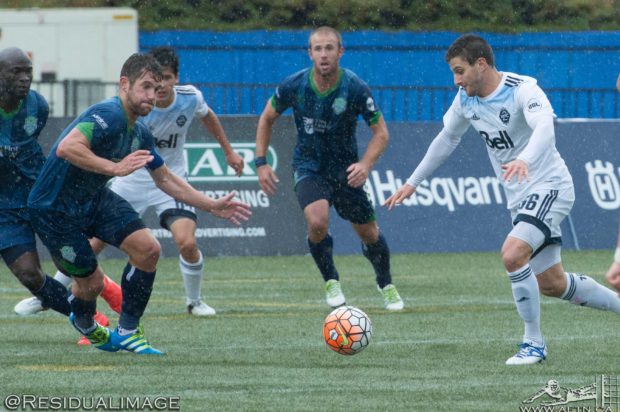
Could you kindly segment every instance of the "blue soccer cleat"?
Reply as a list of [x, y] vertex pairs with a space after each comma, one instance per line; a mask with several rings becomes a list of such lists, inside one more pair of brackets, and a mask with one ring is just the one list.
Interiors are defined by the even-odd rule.
[[111, 335], [110, 330], [106, 327], [100, 325], [99, 323], [95, 322], [96, 327], [94, 331], [90, 332], [89, 334], [85, 334], [77, 327], [75, 323], [74, 315], [72, 312], [69, 317], [70, 324], [81, 334], [85, 336], [92, 345], [98, 349], [109, 352], [115, 352], [119, 350], [119, 348], [114, 346], [111, 341]]
[[141, 325], [139, 326], [135, 333], [128, 335], [120, 335], [117, 328], [110, 333], [110, 340], [115, 347], [134, 353], [144, 355], [163, 355], [163, 352], [152, 347], [148, 342], [144, 336], [144, 331]]
[[534, 346], [527, 342], [523, 342], [523, 343], [519, 345], [519, 351], [513, 356], [506, 361], [506, 365], [527, 365], [539, 363], [546, 359], [547, 354], [547, 350], [546, 345], [539, 347]]

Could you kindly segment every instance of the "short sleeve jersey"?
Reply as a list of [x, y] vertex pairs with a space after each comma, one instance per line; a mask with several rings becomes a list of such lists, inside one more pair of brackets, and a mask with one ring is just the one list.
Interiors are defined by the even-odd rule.
[[115, 97], [89, 107], [65, 129], [55, 143], [31, 192], [28, 201], [28, 206], [32, 208], [46, 208], [63, 212], [72, 216], [82, 216], [88, 213], [93, 202], [112, 176], [87, 171], [72, 164], [56, 155], [56, 148], [70, 131], [76, 128], [89, 140], [91, 149], [95, 155], [116, 162], [118, 162], [135, 150], [148, 150], [155, 154], [157, 158], [146, 167], [155, 168], [161, 166], [161, 159], [154, 149], [154, 138], [143, 123], [136, 122], [133, 127], [129, 128], [126, 114], [119, 98]]
[[[145, 124], [154, 137], [156, 149], [165, 161], [167, 166], [178, 176], [186, 176], [187, 172], [186, 159], [184, 153], [184, 147], [187, 135], [192, 121], [195, 117], [202, 118], [208, 115], [209, 108], [205, 101], [201, 92], [193, 86], [189, 85], [173, 87], [174, 99], [171, 105], [165, 108], [154, 107], [148, 115], [139, 119]], [[125, 184], [146, 185], [153, 186], [153, 182], [146, 169], [140, 169], [130, 175], [116, 178], [117, 181], [121, 181]]]
[[475, 96], [471, 97], [461, 88], [444, 117], [444, 130], [451, 135], [463, 135], [470, 125], [478, 132], [486, 146], [489, 158], [496, 175], [501, 181], [506, 193], [508, 208], [514, 208], [529, 192], [532, 187], [547, 184], [549, 188], [560, 189], [572, 186], [572, 179], [564, 161], [554, 145], [544, 153], [539, 153], [536, 159], [529, 166], [529, 181], [518, 183], [516, 179], [506, 182], [502, 179], [503, 172], [501, 165], [516, 159], [529, 143], [533, 131], [528, 124], [528, 119], [534, 119], [539, 116], [554, 117], [553, 109], [547, 97], [534, 78], [503, 71], [501, 82], [495, 91], [483, 98]]
[[293, 157], [293, 168], [298, 177], [314, 173], [329, 178], [346, 181], [346, 170], [349, 165], [358, 161], [358, 149], [356, 135], [357, 119], [361, 115], [368, 125], [376, 124], [381, 114], [375, 103], [369, 87], [354, 73], [345, 69], [340, 70], [337, 85], [323, 93], [319, 92], [313, 80], [313, 68], [308, 68], [286, 78], [277, 88], [271, 102], [276, 112], [283, 113], [287, 108], [292, 107], [297, 131], [297, 141]]
[[21, 102], [18, 108], [12, 112], [7, 113], [0, 109], [0, 177], [0, 209], [26, 208], [29, 192], [44, 163], [45, 159], [38, 141], [39, 134], [47, 122], [49, 111], [48, 105], [44, 98], [32, 89]]

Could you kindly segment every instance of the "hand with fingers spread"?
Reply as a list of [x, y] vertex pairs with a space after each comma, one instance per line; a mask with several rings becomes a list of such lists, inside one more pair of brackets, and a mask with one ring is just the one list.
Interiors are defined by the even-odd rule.
[[501, 166], [504, 171], [503, 180], [509, 182], [512, 178], [516, 176], [519, 184], [522, 182], [529, 181], [529, 176], [528, 165], [523, 160], [516, 159]]
[[269, 164], [266, 165], [263, 165], [257, 168], [257, 171], [259, 180], [259, 184], [262, 190], [269, 195], [273, 195], [277, 190], [276, 184], [279, 183], [279, 179]]
[[416, 189], [415, 187], [407, 183], [402, 186], [391, 196], [382, 204], [385, 206], [391, 211], [395, 206], [402, 204], [403, 201], [411, 196], [415, 193]]
[[363, 186], [367, 179], [369, 174], [369, 167], [362, 162], [358, 162], [350, 165], [347, 169], [347, 177], [349, 186], [357, 188]]
[[233, 200], [236, 194], [235, 192], [232, 192], [223, 197], [215, 200], [213, 206], [209, 211], [215, 216], [225, 219], [238, 226], [243, 222], [248, 220], [252, 213], [248, 204]]
[[114, 176], [126, 176], [143, 167], [154, 159], [148, 150], [138, 150], [131, 153], [117, 163], [115, 169]]

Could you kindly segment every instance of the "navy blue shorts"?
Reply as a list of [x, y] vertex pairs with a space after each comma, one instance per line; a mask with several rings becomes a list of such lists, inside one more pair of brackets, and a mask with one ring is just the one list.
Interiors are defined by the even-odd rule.
[[34, 232], [32, 229], [27, 209], [23, 208], [21, 209], [10, 209], [0, 210], [0, 253], [6, 264], [10, 266], [18, 257], [27, 252], [36, 251], [36, 242]]
[[85, 277], [94, 272], [97, 266], [97, 259], [90, 246], [88, 239], [92, 237], [96, 237], [113, 246], [119, 247], [126, 237], [132, 233], [145, 227], [138, 214], [128, 202], [110, 190], [105, 188], [97, 196], [87, 214], [79, 217], [62, 212], [46, 209], [30, 209], [30, 214], [33, 227], [49, 251], [57, 266], [68, 275], [78, 277]]
[[0, 251], [14, 246], [26, 244], [35, 244], [35, 237], [30, 222], [30, 220], [27, 209], [23, 208], [24, 209], [10, 209], [0, 210]]
[[317, 175], [308, 175], [299, 179], [295, 186], [295, 190], [299, 204], [303, 210], [306, 206], [318, 200], [325, 199], [333, 206], [340, 217], [355, 224], [365, 224], [376, 220], [375, 211], [373, 206], [363, 188], [355, 188], [331, 179], [327, 179]]

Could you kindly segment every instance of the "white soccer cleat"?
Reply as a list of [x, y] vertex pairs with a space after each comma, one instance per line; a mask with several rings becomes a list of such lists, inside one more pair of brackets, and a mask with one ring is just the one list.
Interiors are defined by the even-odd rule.
[[385, 309], [392, 311], [398, 311], [404, 309], [404, 303], [397, 290], [395, 286], [391, 284], [388, 284], [382, 289], [378, 287], [378, 288], [382, 295], [384, 299], [384, 303]]
[[16, 314], [24, 316], [33, 315], [45, 310], [42, 306], [41, 302], [38, 298], [33, 296], [29, 298], [24, 299], [14, 306], [14, 310]]
[[534, 346], [527, 342], [525, 342], [519, 345], [519, 351], [513, 356], [506, 361], [506, 365], [529, 365], [539, 363], [546, 359], [547, 354], [547, 350], [546, 345], [539, 347]]
[[216, 313], [215, 309], [211, 307], [202, 301], [197, 302], [188, 303], [187, 308], [189, 314], [196, 316], [203, 317], [210, 316], [214, 316]]
[[345, 298], [342, 292], [341, 286], [339, 281], [334, 279], [330, 279], [325, 283], [326, 300], [328, 305], [333, 308], [341, 306], [345, 304]]

